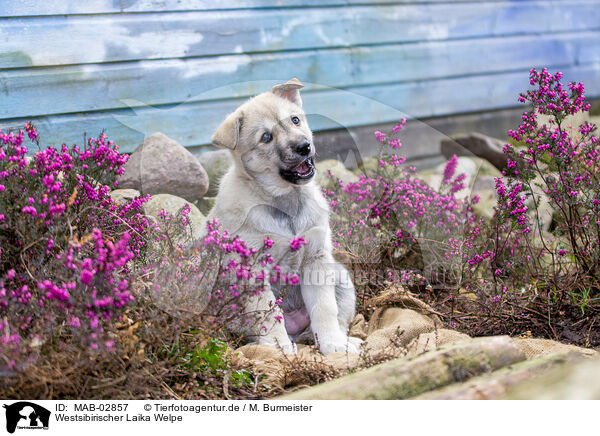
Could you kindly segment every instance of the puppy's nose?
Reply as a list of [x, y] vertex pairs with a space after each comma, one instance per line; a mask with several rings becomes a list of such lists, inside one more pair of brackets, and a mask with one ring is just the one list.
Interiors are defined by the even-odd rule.
[[301, 143], [296, 146], [295, 151], [299, 154], [303, 156], [307, 156], [310, 154], [311, 150], [311, 145], [310, 143], [305, 141]]

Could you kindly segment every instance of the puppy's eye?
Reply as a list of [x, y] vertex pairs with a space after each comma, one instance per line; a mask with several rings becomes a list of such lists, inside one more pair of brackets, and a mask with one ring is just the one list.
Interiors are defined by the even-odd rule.
[[260, 142], [264, 143], [268, 143], [271, 142], [272, 138], [273, 138], [271, 133], [265, 132], [262, 136]]
[[300, 123], [300, 119], [298, 117], [294, 116], [293, 117], [292, 115], [291, 120], [295, 125], [299, 125]]

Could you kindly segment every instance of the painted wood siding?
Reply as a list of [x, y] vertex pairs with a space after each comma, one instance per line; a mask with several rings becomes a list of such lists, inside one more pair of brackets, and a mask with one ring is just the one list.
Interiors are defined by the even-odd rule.
[[588, 96], [600, 96], [600, 0], [427, 1], [355, 0], [302, 0], [280, 1], [258, 0], [0, 0], [0, 128], [19, 126], [33, 118], [45, 144], [81, 143], [84, 132], [95, 136], [103, 129], [127, 151], [132, 151], [148, 132], [161, 131], [187, 146], [205, 145], [221, 120], [245, 98], [296, 75], [306, 84], [303, 96], [314, 130], [365, 125], [394, 121], [403, 116], [419, 118], [515, 107], [517, 94], [528, 86], [528, 69], [544, 66], [563, 71], [568, 79], [585, 82]]

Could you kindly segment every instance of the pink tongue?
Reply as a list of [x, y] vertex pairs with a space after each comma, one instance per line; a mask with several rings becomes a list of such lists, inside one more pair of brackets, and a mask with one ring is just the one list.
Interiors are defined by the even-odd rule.
[[309, 171], [309, 169], [308, 165], [304, 162], [301, 163], [301, 164], [294, 168], [294, 171], [300, 173], [305, 173]]

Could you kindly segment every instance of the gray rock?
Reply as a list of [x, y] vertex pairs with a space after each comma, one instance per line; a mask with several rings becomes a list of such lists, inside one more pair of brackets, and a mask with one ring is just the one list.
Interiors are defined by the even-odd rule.
[[553, 220], [554, 210], [550, 199], [543, 189], [544, 183], [542, 178], [538, 175], [531, 185], [534, 193], [535, 199], [530, 197], [528, 203], [529, 210], [528, 213], [536, 229], [537, 228], [536, 221], [539, 221], [542, 230], [547, 231], [550, 229]]
[[201, 212], [206, 216], [208, 215], [214, 206], [216, 199], [216, 197], [211, 197], [205, 196], [196, 203], [196, 204]]
[[418, 173], [418, 178], [424, 181], [432, 188], [436, 191], [438, 191], [441, 185], [443, 180], [443, 175], [437, 174], [435, 169], [429, 169]]
[[352, 170], [353, 173], [359, 176], [362, 174], [366, 174], [369, 178], [375, 175], [379, 166], [379, 156], [377, 155], [364, 159], [361, 164]]
[[485, 174], [477, 176], [473, 184], [471, 191], [471, 198], [476, 196], [479, 197], [479, 201], [473, 205], [473, 209], [481, 216], [488, 218], [492, 218], [495, 213], [495, 208], [497, 205], [497, 195], [495, 187], [495, 181], [493, 176]]
[[209, 187], [206, 196], [211, 197], [215, 197], [217, 194], [220, 180], [227, 171], [233, 164], [233, 159], [230, 152], [227, 150], [215, 150], [206, 152], [196, 155], [197, 159], [208, 174], [209, 182]]
[[158, 194], [151, 197], [151, 199], [144, 204], [144, 210], [146, 214], [157, 219], [160, 211], [164, 210], [169, 213], [174, 215], [186, 205], [190, 205], [191, 210], [188, 216], [191, 227], [191, 236], [197, 239], [204, 229], [205, 218], [203, 214], [199, 211], [197, 207], [184, 199], [170, 194]]
[[117, 204], [122, 205], [131, 202], [135, 198], [141, 196], [140, 192], [134, 189], [115, 189], [110, 194], [111, 197]]
[[476, 132], [456, 135], [451, 138], [446, 138], [441, 141], [441, 150], [443, 155], [449, 159], [455, 154], [458, 156], [477, 156], [487, 160], [500, 171], [506, 168], [508, 156], [503, 151], [504, 142], [498, 139], [490, 137]]
[[[466, 186], [470, 186], [478, 173], [478, 167], [477, 163], [473, 160], [467, 157], [457, 157], [457, 164], [453, 178], [461, 174], [465, 174], [467, 177], [463, 182]], [[436, 167], [436, 174], [443, 175], [447, 162], [444, 162]]]
[[317, 181], [319, 185], [326, 186], [330, 184], [332, 180], [328, 175], [328, 171], [341, 180], [344, 184], [353, 183], [359, 180], [358, 176], [344, 166], [342, 162], [334, 159], [327, 159], [316, 163], [317, 175]]
[[119, 187], [136, 189], [143, 195], [149, 194], [151, 195], [163, 193], [182, 197], [191, 202], [195, 201], [202, 197], [208, 190], [208, 177], [203, 167], [191, 153], [178, 143], [161, 133], [154, 133], [145, 139], [132, 154], [125, 166], [125, 172], [119, 179]]

